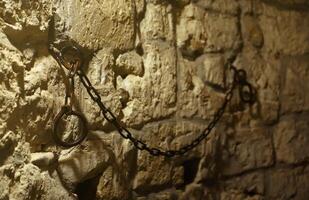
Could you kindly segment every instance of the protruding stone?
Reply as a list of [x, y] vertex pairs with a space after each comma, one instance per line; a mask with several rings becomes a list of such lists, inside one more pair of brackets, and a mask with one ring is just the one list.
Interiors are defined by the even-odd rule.
[[209, 54], [211, 55], [206, 55], [198, 59], [199, 61], [197, 74], [204, 82], [205, 83], [210, 85], [219, 87], [224, 88], [225, 70], [225, 65], [223, 56], [219, 54], [220, 55], [213, 55]]
[[264, 43], [264, 39], [262, 31], [257, 21], [254, 17], [250, 16], [244, 16], [243, 19], [243, 26], [242, 24], [244, 31], [243, 29], [244, 33], [243, 34], [246, 40], [248, 40], [253, 46], [257, 48], [261, 48], [262, 47]]
[[167, 4], [159, 4], [147, 3], [145, 16], [141, 23], [140, 28], [141, 26], [141, 31], [142, 41], [144, 42], [154, 40], [160, 40], [167, 41], [171, 43], [174, 41], [173, 34], [172, 14], [170, 11], [170, 6]]
[[116, 70], [115, 68], [116, 73], [117, 73], [123, 76], [127, 76], [128, 74], [132, 74], [138, 76], [142, 76], [144, 72], [143, 66], [143, 62], [141, 57], [134, 51], [123, 54], [119, 55], [119, 56], [116, 61]]
[[51, 165], [55, 160], [55, 156], [54, 153], [50, 152], [35, 152], [37, 153], [32, 153], [31, 156], [31, 163], [40, 167], [47, 167]]
[[130, 125], [140, 125], [152, 119], [158, 119], [170, 115], [175, 112], [176, 92], [176, 60], [175, 58], [176, 52], [171, 46], [164, 42], [157, 41], [157, 42], [152, 41], [144, 44], [144, 54], [143, 59], [145, 71], [143, 77], [133, 76], [135, 75], [129, 75], [124, 79], [120, 88], [122, 88], [129, 92], [130, 96], [130, 100], [127, 105], [123, 110], [124, 116], [123, 121]]
[[134, 1], [119, 0], [97, 1], [85, 0], [87, 1], [78, 1], [74, 3], [67, 1], [60, 2], [60, 4], [57, 8], [57, 13], [60, 17], [62, 26], [58, 27], [66, 27], [66, 34], [81, 45], [90, 49], [96, 50], [107, 47], [123, 51], [134, 48], [135, 25], [135, 21], [134, 17], [136, 13], [133, 5]]
[[62, 151], [58, 161], [59, 165], [58, 167], [58, 171], [62, 180], [68, 188], [74, 189], [77, 184], [87, 179], [97, 175], [103, 172], [106, 167], [110, 165], [110, 158], [113, 157], [109, 146], [107, 141], [112, 139], [110, 138], [101, 136], [96, 133], [92, 133], [90, 137], [89, 135], [88, 141], [84, 141], [81, 145], [72, 149], [64, 150]]
[[204, 17], [205, 13], [205, 11], [199, 7], [198, 7], [193, 4], [188, 4], [182, 11], [180, 21], [178, 25], [177, 26], [177, 46], [180, 48], [183, 55], [190, 58], [190, 57], [195, 58], [202, 54], [206, 45], [206, 41], [205, 28], [203, 24]]

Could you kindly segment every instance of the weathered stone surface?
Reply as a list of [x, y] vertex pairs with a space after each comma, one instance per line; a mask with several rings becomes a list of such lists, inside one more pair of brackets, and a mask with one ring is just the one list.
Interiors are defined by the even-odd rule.
[[[113, 155], [111, 152], [110, 147], [106, 141], [103, 141], [103, 138], [93, 133], [89, 138], [89, 140], [85, 142], [81, 145], [76, 148], [61, 151], [58, 162], [59, 163], [58, 172], [62, 180], [66, 185], [68, 187], [73, 189], [77, 184], [83, 181], [99, 174], [106, 168], [110, 165], [110, 160]], [[111, 142], [111, 138], [105, 137], [104, 139]]]
[[309, 180], [309, 171], [308, 166], [303, 166], [305, 167], [297, 167], [294, 169], [280, 169], [272, 171], [268, 174], [269, 176], [268, 180], [267, 180], [269, 184], [269, 188], [267, 196], [268, 197], [272, 199], [286, 199], [291, 198], [297, 200], [303, 200], [307, 198], [308, 196]]
[[[46, 172], [41, 173], [39, 168], [31, 164], [28, 164], [23, 166], [15, 171], [12, 171], [10, 168], [4, 169], [4, 171], [1, 170], [3, 174], [3, 178], [2, 181], [8, 180], [8, 177], [10, 181], [14, 181], [17, 183], [12, 192], [6, 193], [3, 190], [3, 199], [16, 199], [25, 200], [30, 198], [35, 199], [53, 199], [57, 200], [64, 199], [72, 200], [77, 199], [67, 191], [62, 185], [58, 177], [52, 177]], [[7, 187], [10, 185], [8, 184], [5, 186]]]
[[35, 153], [32, 153], [31, 156], [31, 163], [40, 167], [45, 167], [51, 165], [55, 160], [55, 155], [51, 152], [39, 152]]
[[309, 21], [303, 19], [308, 18], [308, 12], [298, 12], [294, 10], [282, 10], [272, 6], [265, 3], [262, 7], [262, 14], [259, 20], [261, 29], [264, 35], [264, 46], [266, 51], [270, 53], [274, 54], [278, 52], [287, 55], [301, 55], [307, 53], [309, 49], [308, 36], [307, 31], [308, 33]]
[[111, 166], [106, 169], [102, 175], [98, 184], [97, 189], [96, 199], [100, 200], [104, 200], [121, 199], [126, 200], [130, 199], [131, 193], [131, 191], [129, 191], [129, 185], [128, 185], [123, 181], [123, 177], [118, 173], [119, 171]]
[[174, 41], [173, 35], [174, 37], [173, 20], [171, 10], [171, 5], [159, 4], [147, 3], [145, 16], [140, 25], [141, 29], [141, 33], [142, 41], [147, 42], [145, 41], [154, 40], [161, 40], [170, 42]]
[[246, 174], [238, 177], [232, 178], [231, 179], [226, 181], [225, 183], [224, 190], [229, 191], [237, 191], [241, 193], [248, 194], [248, 193], [256, 195], [260, 195], [261, 197], [265, 195], [265, 188], [267, 185], [265, 184], [265, 180], [266, 180], [264, 172], [253, 172], [255, 173]]
[[197, 74], [203, 81], [205, 83], [210, 85], [224, 88], [225, 84], [225, 63], [224, 58], [221, 54], [219, 55], [213, 55], [209, 54], [211, 55], [207, 55], [204, 57], [200, 57], [199, 59], [201, 63], [201, 64], [196, 67], [198, 67]]
[[36, 44], [42, 42], [47, 42], [47, 37], [48, 23], [49, 19], [52, 14], [52, 1], [48, 0], [30, 1], [17, 1], [5, 0], [1, 2], [0, 19], [0, 26], [1, 28], [17, 46], [26, 46], [26, 43], [31, 44]]
[[[308, 32], [309, 4], [307, 0], [230, 0], [227, 4], [226, 0], [89, 0], [81, 1], [69, 0], [63, 1], [41, 0], [37, 1], [1, 0], [0, 5], [0, 199], [9, 200], [38, 199], [42, 200], [61, 199], [83, 199], [89, 190], [98, 199], [176, 200], [199, 200], [204, 199], [237, 200], [288, 199], [307, 200], [308, 192], [308, 111], [309, 107], [308, 86]], [[223, 117], [204, 141], [187, 154], [170, 159], [150, 156], [146, 151], [137, 151], [132, 142], [121, 137], [107, 121], [76, 77], [75, 86], [74, 109], [84, 114], [88, 120], [89, 136], [79, 146], [64, 150], [55, 144], [51, 136], [53, 120], [63, 103], [68, 70], [60, 68], [47, 49], [48, 40], [54, 37], [56, 41], [74, 42], [83, 49], [85, 61], [83, 69], [100, 95], [104, 105], [110, 109], [124, 126], [132, 128], [132, 135], [144, 141], [150, 148], [157, 147], [163, 150], [178, 149], [188, 144], [200, 135], [223, 102], [226, 89], [233, 73], [226, 69], [228, 59], [238, 68], [246, 70], [248, 80], [257, 91], [257, 102], [252, 105], [241, 103], [236, 86], [232, 100], [227, 106]], [[53, 16], [55, 23], [55, 30], [50, 26]]]
[[189, 61], [185, 59], [181, 59], [180, 68], [178, 72], [178, 75], [180, 79], [178, 83], [178, 92], [177, 111], [177, 115], [186, 118], [193, 118], [193, 117], [205, 119], [211, 119], [216, 110], [222, 105], [224, 98], [224, 94], [220, 92], [215, 91], [213, 87], [207, 87], [207, 83], [209, 86], [209, 82], [214, 84], [212, 86], [218, 84], [222, 85], [224, 74], [224, 69], [224, 65], [216, 66], [217, 69], [209, 71], [207, 71], [207, 63], [212, 62], [210, 56], [202, 56], [195, 61]]
[[309, 59], [307, 55], [304, 56], [295, 56], [290, 57], [288, 56], [282, 58], [282, 67], [284, 70], [281, 79], [282, 84], [280, 102], [281, 100], [281, 113], [287, 113], [303, 111], [309, 111], [309, 98], [308, 94], [309, 88], [308, 84], [304, 84], [309, 81]]
[[242, 19], [242, 28], [244, 29], [243, 32], [243, 36], [245, 40], [246, 41], [251, 43], [253, 47], [260, 48], [263, 46], [264, 42], [263, 32], [262, 31], [256, 19], [252, 16], [245, 15]]
[[[98, 92], [102, 99], [102, 101], [106, 107], [110, 109], [118, 118], [121, 113], [122, 106], [121, 99], [122, 98], [120, 90], [117, 90], [115, 85], [116, 77], [114, 70], [115, 66], [115, 59], [110, 49], [102, 49], [96, 53], [90, 63], [86, 74], [90, 79], [93, 86]], [[106, 120], [104, 120], [103, 116], [98, 106], [93, 101], [88, 94], [85, 88], [80, 84], [79, 87], [81, 89], [77, 89], [76, 94], [81, 105], [83, 105], [80, 109], [87, 119], [90, 127], [94, 129], [102, 129], [107, 130], [109, 125], [108, 125]]]
[[193, 2], [198, 6], [204, 8], [204, 9], [213, 11], [223, 13], [235, 15], [238, 13], [239, 6], [237, 0], [232, 0], [228, 2], [227, 4], [225, 0], [214, 0], [216, 1], [210, 0], [194, 0]]
[[[183, 171], [182, 166], [175, 166], [171, 165], [172, 160], [168, 160], [161, 157], [151, 157], [148, 153], [144, 152], [139, 152], [137, 159], [137, 169], [138, 171], [134, 179], [133, 187], [137, 192], [142, 194], [146, 192], [149, 193], [152, 191], [152, 188], [160, 188], [166, 185], [177, 184], [181, 184], [183, 181]], [[166, 151], [170, 148], [173, 149], [173, 146], [178, 146], [180, 142], [179, 141], [172, 145], [171, 144], [173, 137], [172, 135], [176, 136], [175, 129], [176, 131], [174, 122], [173, 124], [164, 124], [157, 126], [152, 126], [144, 129], [145, 134], [139, 134], [139, 137], [144, 141], [148, 141], [149, 146], [159, 148]], [[155, 138], [154, 137], [158, 139], [151, 141], [151, 138]], [[171, 133], [168, 135], [165, 133]]]
[[119, 55], [116, 61], [116, 64], [117, 68], [115, 69], [121, 76], [125, 76], [129, 74], [132, 74], [138, 76], [142, 76], [144, 71], [143, 67], [143, 63], [142, 59], [137, 53], [133, 51], [134, 52], [130, 52], [123, 54]]
[[239, 24], [237, 17], [229, 17], [225, 15], [212, 13], [208, 11], [205, 15], [204, 22], [203, 20], [206, 33], [207, 42], [204, 51], [207, 52], [218, 52], [228, 50], [233, 50], [238, 49], [241, 41], [240, 40], [240, 33], [238, 22]]
[[136, 14], [133, 5], [133, 1], [121, 0], [113, 1], [115, 0], [105, 1], [101, 0], [97, 1], [91, 0], [81, 2], [77, 1], [60, 1], [57, 9], [57, 13], [60, 17], [62, 24], [61, 28], [65, 27], [65, 31], [68, 36], [84, 47], [95, 50], [107, 47], [122, 51], [134, 48], [135, 24], [134, 26], [135, 21], [134, 16]]
[[143, 77], [140, 77], [132, 75], [128, 75], [123, 81], [119, 88], [122, 88], [129, 92], [130, 99], [126, 107], [122, 110], [124, 115], [123, 121], [129, 125], [140, 125], [146, 122], [170, 116], [175, 112], [176, 92], [176, 69], [175, 50], [167, 44], [163, 42], [151, 42], [145, 43], [144, 50], [145, 53], [143, 57], [145, 73]]
[[308, 117], [306, 114], [304, 117], [298, 118], [287, 118], [283, 120], [278, 124], [275, 132], [274, 133], [274, 143], [277, 161], [286, 163], [295, 164], [303, 162], [307, 162], [309, 159], [309, 139], [308, 132], [309, 124]]
[[220, 52], [228, 50], [233, 50], [238, 48], [240, 42], [238, 24], [236, 17], [228, 16], [222, 14], [210, 12], [205, 12], [202, 8], [197, 6], [193, 4], [188, 4], [184, 9], [181, 14], [179, 25], [177, 27], [177, 45], [181, 48], [184, 55], [186, 56], [193, 57], [193, 58], [205, 52]]
[[220, 199], [225, 200], [235, 200], [233, 199], [238, 200], [264, 200], [263, 196], [257, 195], [247, 195], [236, 191], [230, 190], [232, 191], [225, 191], [220, 194]]
[[177, 25], [177, 46], [181, 49], [182, 53], [184, 56], [195, 57], [200, 55], [203, 51], [206, 44], [205, 28], [203, 22], [205, 14], [205, 11], [199, 7], [198, 7], [193, 4], [188, 4], [190, 5], [185, 6], [181, 13], [181, 16]]
[[281, 69], [281, 65], [280, 61], [271, 56], [267, 55], [261, 56], [251, 44], [244, 48], [246, 52], [239, 55], [235, 61], [235, 65], [240, 69], [245, 69], [247, 72], [247, 76], [250, 82], [257, 92], [256, 96], [259, 103], [253, 105], [248, 113], [243, 113], [245, 118], [249, 117], [251, 121], [256, 121], [253, 123], [272, 124], [277, 122], [279, 116], [280, 108], [280, 96], [281, 78], [279, 75]]
[[224, 152], [222, 171], [223, 175], [231, 175], [240, 173], [249, 170], [271, 166], [274, 162], [274, 156], [273, 158], [274, 151], [272, 145], [271, 137], [269, 132], [265, 130], [261, 129], [255, 129], [251, 130], [237, 130], [233, 138], [228, 138], [227, 143], [226, 152]]

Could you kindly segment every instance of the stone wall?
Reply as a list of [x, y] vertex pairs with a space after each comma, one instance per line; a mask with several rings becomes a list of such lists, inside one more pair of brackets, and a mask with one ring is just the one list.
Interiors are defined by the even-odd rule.
[[[0, 0], [0, 200], [42, 199], [47, 200], [67, 199], [142, 200], [244, 200], [307, 200], [309, 195], [309, 0], [86, 0]], [[153, 157], [146, 152], [137, 151], [130, 142], [120, 137], [103, 117], [82, 86], [76, 78], [75, 109], [84, 113], [89, 123], [89, 136], [80, 146], [64, 149], [56, 145], [51, 136], [53, 121], [63, 102], [65, 73], [48, 52], [48, 41], [51, 37], [57, 41], [72, 41], [80, 46], [87, 59], [84, 69], [105, 103], [125, 125], [131, 129], [135, 136], [153, 147], [168, 149], [180, 148], [197, 137], [223, 102], [230, 72], [227, 68], [227, 61], [232, 59], [235, 66], [246, 70], [250, 81], [257, 90], [257, 102], [251, 106], [242, 104], [236, 92], [222, 119], [205, 141], [186, 155], [174, 158]], [[53, 17], [55, 23], [49, 23]]]

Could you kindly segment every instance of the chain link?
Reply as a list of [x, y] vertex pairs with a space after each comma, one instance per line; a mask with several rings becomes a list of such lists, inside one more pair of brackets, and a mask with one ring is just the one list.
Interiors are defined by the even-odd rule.
[[[225, 95], [223, 104], [219, 108], [215, 113], [208, 125], [201, 134], [190, 143], [184, 146], [177, 150], [166, 150], [164, 151], [158, 148], [148, 146], [148, 145], [141, 140], [135, 138], [131, 132], [119, 122], [114, 114], [102, 103], [101, 97], [99, 93], [93, 86], [89, 79], [81, 68], [83, 62], [79, 49], [75, 47], [63, 48], [60, 53], [54, 50], [52, 44], [50, 50], [60, 66], [64, 66], [70, 70], [69, 76], [72, 88], [74, 92], [74, 76], [77, 74], [90, 97], [98, 106], [104, 118], [115, 127], [118, 133], [125, 139], [130, 140], [135, 147], [140, 150], [149, 152], [152, 156], [159, 156], [172, 157], [182, 155], [186, 153], [191, 150], [197, 146], [210, 134], [213, 129], [221, 119], [224, 113], [228, 103], [232, 100], [234, 88], [235, 89], [237, 85], [239, 90], [239, 95], [241, 99], [244, 103], [249, 103], [251, 104], [255, 102], [255, 91], [251, 84], [247, 82], [246, 72], [242, 69], [238, 69], [232, 65], [229, 66], [233, 74], [232, 82]], [[75, 66], [72, 73], [72, 68], [73, 67], [69, 68], [63, 57], [65, 53], [62, 53], [69, 50], [76, 51], [80, 59], [80, 63], [74, 63], [80, 66]], [[70, 98], [70, 104], [72, 101], [73, 93], [69, 94], [67, 92], [66, 97], [66, 105], [67, 103], [67, 99]]]
[[[158, 148], [152, 148], [150, 147], [142, 141], [134, 137], [131, 132], [120, 124], [115, 116], [109, 109], [105, 107], [101, 100], [101, 98], [98, 92], [92, 85], [89, 79], [82, 70], [78, 70], [77, 73], [82, 83], [83, 84], [92, 100], [98, 105], [105, 119], [113, 125], [121, 136], [125, 139], [130, 140], [136, 148], [143, 151], [144, 150], [148, 152], [154, 156], [158, 156], [173, 157], [177, 155], [183, 155], [197, 146], [209, 135], [212, 130], [216, 125], [223, 115], [227, 105], [230, 100], [232, 99], [233, 93], [237, 79], [235, 76], [232, 83], [225, 96], [224, 102], [214, 115], [213, 118], [204, 131], [195, 139], [189, 144], [180, 148], [179, 150], [168, 150], [164, 151]], [[237, 71], [233, 70], [235, 75], [236, 77]]]

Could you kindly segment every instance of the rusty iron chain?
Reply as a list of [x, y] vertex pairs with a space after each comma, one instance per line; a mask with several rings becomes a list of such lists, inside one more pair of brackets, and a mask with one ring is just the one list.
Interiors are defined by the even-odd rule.
[[[238, 85], [240, 100], [241, 98], [242, 102], [251, 104], [255, 102], [255, 91], [251, 84], [247, 80], [246, 71], [242, 69], [238, 69], [234, 66], [230, 64], [229, 67], [233, 73], [232, 82], [228, 88], [224, 98], [224, 102], [215, 113], [208, 125], [201, 134], [190, 143], [184, 146], [177, 150], [162, 150], [158, 148], [148, 146], [145, 142], [134, 137], [132, 133], [118, 121], [115, 115], [104, 104], [99, 93], [93, 86], [89, 79], [81, 68], [81, 64], [78, 68], [70, 77], [74, 79], [74, 75], [77, 75], [85, 88], [90, 97], [98, 106], [104, 118], [115, 127], [117, 131], [123, 138], [131, 141], [136, 148], [142, 151], [148, 151], [151, 155], [156, 156], [174, 157], [175, 156], [183, 155], [197, 146], [210, 134], [212, 130], [217, 124], [222, 117], [228, 104], [232, 100], [234, 90]], [[64, 65], [64, 53], [54, 56], [58, 62], [60, 66], [63, 65], [67, 68], [67, 65]], [[71, 47], [76, 51], [78, 50], [79, 56], [81, 55], [79, 50], [76, 47]], [[55, 51], [51, 55], [57, 54]], [[65, 146], [63, 143], [60, 145]], [[79, 60], [82, 60], [81, 56]], [[78, 143], [74, 143], [75, 146]]]

